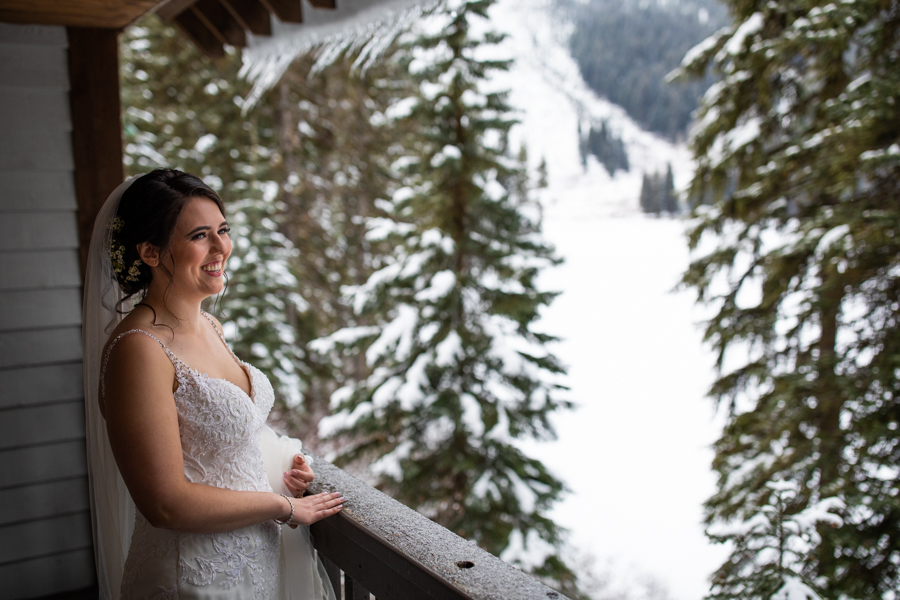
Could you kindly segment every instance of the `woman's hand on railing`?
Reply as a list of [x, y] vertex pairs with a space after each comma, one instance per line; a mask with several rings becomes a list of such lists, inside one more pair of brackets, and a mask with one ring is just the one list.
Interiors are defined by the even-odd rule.
[[339, 512], [342, 508], [344, 499], [339, 492], [330, 493], [326, 492], [301, 498], [289, 499], [294, 507], [292, 522], [294, 524], [310, 525], [325, 518], [333, 515]]
[[296, 454], [293, 459], [291, 469], [283, 474], [283, 481], [293, 497], [301, 497], [306, 490], [308, 486], [314, 479], [314, 473], [302, 454]]

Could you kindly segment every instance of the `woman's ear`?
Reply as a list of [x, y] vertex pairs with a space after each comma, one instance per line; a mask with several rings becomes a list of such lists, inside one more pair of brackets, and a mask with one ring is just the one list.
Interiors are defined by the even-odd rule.
[[148, 242], [144, 242], [139, 244], [138, 244], [136, 248], [140, 258], [143, 262], [151, 267], [155, 267], [159, 265], [160, 258], [159, 253], [159, 248], [156, 246]]

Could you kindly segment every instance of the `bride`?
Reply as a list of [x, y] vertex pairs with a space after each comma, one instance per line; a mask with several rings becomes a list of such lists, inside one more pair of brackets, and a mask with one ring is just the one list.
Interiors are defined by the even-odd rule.
[[314, 475], [296, 440], [276, 436], [264, 423], [275, 399], [271, 385], [260, 371], [238, 359], [224, 341], [220, 322], [200, 309], [202, 300], [223, 292], [225, 269], [232, 247], [224, 206], [216, 193], [196, 177], [176, 170], [157, 170], [122, 184], [103, 205], [95, 225], [85, 281], [84, 352], [88, 448], [96, 555], [101, 598], [334, 598], [317, 560], [305, 526], [341, 511], [343, 499], [338, 492], [301, 497]]

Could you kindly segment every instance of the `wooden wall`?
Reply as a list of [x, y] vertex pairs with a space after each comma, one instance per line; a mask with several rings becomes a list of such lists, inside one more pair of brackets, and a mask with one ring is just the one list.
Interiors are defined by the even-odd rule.
[[86, 475], [80, 330], [81, 312], [78, 227], [71, 131], [66, 29], [62, 27], [0, 24], [0, 587], [5, 600], [30, 598], [89, 587], [95, 583]]

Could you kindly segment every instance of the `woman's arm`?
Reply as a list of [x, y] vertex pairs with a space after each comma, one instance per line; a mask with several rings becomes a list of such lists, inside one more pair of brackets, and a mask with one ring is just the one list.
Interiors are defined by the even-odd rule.
[[111, 352], [106, 373], [105, 417], [111, 445], [118, 467], [137, 507], [153, 526], [181, 531], [210, 533], [228, 531], [273, 519], [285, 519], [292, 513], [288, 501], [294, 503], [294, 522], [308, 524], [339, 512], [343, 499], [337, 494], [320, 494], [300, 499], [287, 500], [276, 493], [233, 491], [190, 482], [185, 478], [177, 415], [172, 393], [175, 376], [173, 366], [158, 344], [148, 336], [137, 334], [122, 337]]

